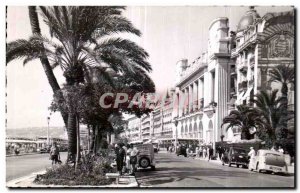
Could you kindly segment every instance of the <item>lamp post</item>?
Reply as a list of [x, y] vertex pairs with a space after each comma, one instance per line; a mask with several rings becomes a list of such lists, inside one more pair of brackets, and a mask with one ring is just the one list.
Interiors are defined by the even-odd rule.
[[176, 152], [178, 140], [177, 132], [177, 128], [178, 122], [177, 117], [174, 118], [175, 132], [175, 152]]
[[47, 129], [47, 146], [49, 146], [49, 126], [50, 120], [50, 116], [48, 116], [47, 119], [48, 126]]

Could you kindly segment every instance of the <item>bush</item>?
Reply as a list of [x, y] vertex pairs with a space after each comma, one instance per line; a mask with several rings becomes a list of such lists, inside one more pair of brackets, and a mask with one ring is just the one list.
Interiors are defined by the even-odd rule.
[[110, 166], [112, 162], [111, 156], [108, 158], [100, 156], [94, 156], [89, 154], [81, 158], [81, 162], [75, 172], [74, 166], [68, 165], [61, 165], [47, 170], [45, 174], [41, 175], [38, 175], [34, 181], [35, 183], [48, 185], [52, 184], [57, 185], [68, 185], [72, 186], [77, 185], [104, 185], [111, 184], [113, 180], [105, 178], [105, 174], [108, 173], [113, 172], [113, 168]]

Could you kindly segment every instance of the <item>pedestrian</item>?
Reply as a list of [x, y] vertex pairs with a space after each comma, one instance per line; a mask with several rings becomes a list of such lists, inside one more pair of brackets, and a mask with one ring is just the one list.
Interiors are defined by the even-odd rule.
[[123, 167], [125, 163], [124, 160], [125, 162], [125, 154], [126, 154], [124, 149], [122, 148], [122, 144], [116, 144], [115, 147], [116, 158], [117, 170], [120, 175], [122, 175], [123, 174], [122, 169], [123, 171]]
[[274, 145], [273, 145], [271, 149], [271, 151], [276, 151], [276, 149]]
[[203, 147], [203, 159], [205, 159], [207, 155], [207, 151], [206, 147]]
[[284, 151], [282, 147], [280, 145], [278, 148], [278, 152], [283, 153], [284, 153]]
[[250, 147], [250, 153], [249, 151], [248, 156], [250, 156], [249, 166], [248, 169], [251, 170], [251, 168], [256, 168], [254, 166], [255, 162], [254, 164], [255, 160], [255, 153], [256, 155], [254, 148], [252, 147]]
[[199, 157], [202, 157], [203, 155], [203, 147], [200, 146], [199, 149]]
[[53, 142], [53, 144], [50, 149], [50, 158], [52, 161], [52, 165], [55, 164], [57, 164], [58, 163], [60, 159], [60, 154], [58, 146], [57, 148], [57, 143], [55, 142]]
[[19, 149], [17, 145], [14, 146], [14, 151], [15, 155], [18, 155], [19, 153]]
[[136, 147], [132, 147], [132, 150], [130, 154], [130, 162], [131, 168], [130, 175], [135, 175], [136, 170], [137, 160], [138, 158], [137, 157], [139, 153], [138, 149]]
[[132, 144], [128, 145], [130, 144], [127, 145], [126, 158], [126, 173], [130, 173], [131, 169], [130, 158], [131, 151], [134, 150], [132, 148]]
[[222, 157], [224, 153], [224, 148], [221, 146], [219, 146], [219, 150], [218, 155], [219, 153], [219, 159], [222, 160]]
[[208, 161], [212, 159], [213, 153], [213, 149], [214, 148], [210, 147], [208, 149], [209, 156], [208, 154]]

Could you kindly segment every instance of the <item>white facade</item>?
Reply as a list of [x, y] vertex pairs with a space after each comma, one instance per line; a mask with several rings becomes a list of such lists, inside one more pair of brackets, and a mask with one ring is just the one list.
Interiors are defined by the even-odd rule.
[[209, 30], [208, 51], [202, 55], [185, 69], [183, 67], [180, 79], [177, 83], [176, 93], [179, 101], [186, 97], [185, 105], [179, 105], [174, 116], [178, 119], [177, 132], [178, 140], [198, 140], [202, 144], [212, 144], [217, 141], [219, 141], [222, 134], [221, 128], [222, 120], [227, 114], [227, 104], [229, 101], [229, 82], [230, 66], [232, 62], [230, 58], [230, 46], [231, 38], [228, 37], [228, 18], [218, 18], [211, 23]]

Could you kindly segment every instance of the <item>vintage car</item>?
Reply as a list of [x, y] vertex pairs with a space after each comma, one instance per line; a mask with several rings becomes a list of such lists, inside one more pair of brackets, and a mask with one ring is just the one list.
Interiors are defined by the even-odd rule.
[[187, 157], [186, 147], [184, 146], [179, 146], [176, 151], [176, 154], [177, 156], [182, 155], [185, 157]]
[[137, 144], [134, 146], [136, 146], [139, 152], [138, 155], [138, 161], [137, 159], [138, 167], [139, 167], [144, 169], [149, 167], [153, 170], [155, 170], [155, 166], [156, 164], [154, 154], [154, 149], [152, 144]]
[[249, 169], [252, 171], [253, 170], [257, 170], [255, 171], [261, 172], [263, 171], [267, 173], [287, 173], [287, 166], [285, 160], [285, 158], [283, 154], [279, 152], [270, 150], [258, 150], [256, 155], [253, 161], [253, 164], [249, 165]]
[[244, 168], [248, 167], [249, 160], [248, 158], [248, 154], [247, 150], [246, 150], [242, 148], [235, 147], [231, 147], [223, 154], [222, 161], [222, 165], [227, 164], [230, 168], [232, 164], [236, 165], [238, 168], [240, 165], [243, 166]]

